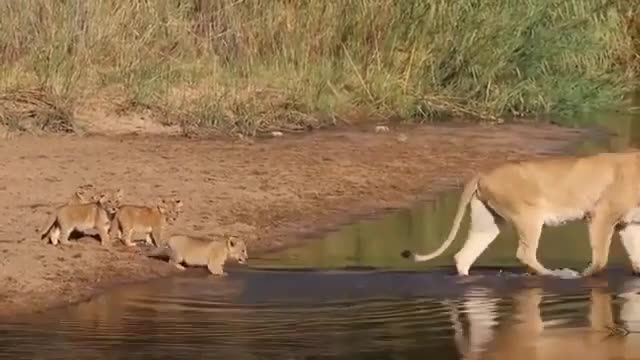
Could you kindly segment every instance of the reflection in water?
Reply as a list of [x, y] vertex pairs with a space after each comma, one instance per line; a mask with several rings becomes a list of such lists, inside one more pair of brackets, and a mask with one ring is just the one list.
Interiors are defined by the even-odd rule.
[[623, 326], [636, 332], [640, 318], [640, 279], [613, 272], [598, 280], [578, 279], [564, 280], [515, 275], [498, 277], [492, 270], [483, 270], [469, 282], [441, 272], [380, 272], [268, 271], [234, 270], [222, 281], [197, 271], [180, 277], [120, 289], [79, 305], [0, 324], [0, 356], [11, 356], [15, 359], [54, 358], [97, 358], [119, 359], [154, 358], [289, 359], [322, 358], [367, 359], [424, 358], [425, 354], [437, 359], [557, 359], [578, 356], [584, 359], [636, 359], [640, 357], [640, 333], [610, 336], [610, 326]]
[[[556, 359], [636, 359], [640, 358], [640, 333], [634, 333], [640, 313], [640, 289], [637, 279], [632, 279], [624, 285], [633, 284], [631, 288], [620, 294], [617, 298], [604, 288], [593, 288], [585, 295], [576, 294], [571, 298], [559, 296], [555, 294], [544, 294], [540, 288], [528, 288], [520, 290], [511, 297], [512, 307], [510, 318], [506, 320], [494, 331], [490, 341], [477, 342], [472, 350], [461, 348], [462, 359], [507, 359], [514, 358], [551, 360]], [[485, 309], [486, 319], [480, 319], [468, 316], [471, 325], [468, 336], [473, 344], [474, 321], [476, 329], [483, 335], [487, 334], [488, 319], [494, 319], [498, 316], [490, 308]], [[619, 325], [614, 320], [615, 308], [619, 308], [620, 316]], [[459, 329], [455, 337], [465, 337]], [[465, 303], [472, 300], [464, 299]], [[473, 301], [479, 301], [474, 297]]]

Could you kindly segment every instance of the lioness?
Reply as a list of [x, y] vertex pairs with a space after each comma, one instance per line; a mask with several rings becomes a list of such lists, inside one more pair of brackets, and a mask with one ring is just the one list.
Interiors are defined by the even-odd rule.
[[[588, 226], [592, 257], [590, 265], [582, 272], [583, 277], [600, 273], [607, 264], [611, 239], [614, 229], [618, 231], [634, 272], [640, 272], [640, 152], [623, 153], [603, 153], [589, 156], [556, 158], [505, 164], [489, 171], [477, 174], [465, 185], [448, 238], [438, 249], [427, 255], [414, 254], [413, 258], [416, 262], [429, 260], [440, 255], [450, 246], [456, 235], [466, 208], [470, 204], [471, 222], [467, 239], [462, 249], [454, 255], [458, 275], [468, 275], [469, 269], [476, 259], [499, 234], [498, 222], [509, 221], [516, 229], [519, 239], [516, 258], [535, 273], [542, 275], [553, 275], [552, 271], [544, 267], [537, 259], [537, 248], [543, 225], [556, 226], [568, 221], [588, 218]], [[404, 250], [402, 256], [411, 257], [411, 251]]]
[[225, 276], [227, 274], [223, 270], [223, 266], [227, 259], [235, 259], [241, 264], [247, 263], [248, 257], [247, 248], [244, 240], [230, 239], [223, 241], [213, 240], [201, 237], [197, 237], [182, 235], [174, 235], [169, 238], [166, 245], [149, 253], [149, 256], [169, 256], [169, 262], [179, 269], [183, 270], [186, 268], [180, 264], [184, 263], [189, 266], [206, 266], [211, 273], [215, 275]]
[[162, 242], [162, 233], [166, 224], [173, 224], [177, 219], [184, 203], [179, 199], [173, 199], [169, 201], [162, 199], [157, 206], [153, 207], [133, 205], [124, 205], [119, 208], [110, 229], [111, 237], [117, 231], [120, 238], [126, 246], [135, 246], [132, 240], [133, 231], [145, 232], [145, 244], [150, 245], [153, 239], [154, 246], [159, 246]]
[[59, 242], [64, 245], [70, 244], [68, 239], [73, 230], [83, 231], [92, 230], [96, 230], [99, 234], [102, 245], [107, 245], [111, 242], [107, 232], [110, 224], [110, 219], [116, 212], [123, 194], [122, 190], [118, 189], [115, 193], [102, 193], [96, 196], [92, 197], [91, 201], [86, 203], [84, 197], [77, 192], [68, 203], [57, 208], [55, 212], [48, 219], [46, 225], [40, 235], [43, 240], [47, 235], [51, 243], [56, 246]]

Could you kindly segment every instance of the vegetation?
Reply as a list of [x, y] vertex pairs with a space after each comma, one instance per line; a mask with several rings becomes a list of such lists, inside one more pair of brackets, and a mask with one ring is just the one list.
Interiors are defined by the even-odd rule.
[[[151, 110], [164, 121], [181, 123], [185, 129], [207, 127], [246, 134], [279, 129], [297, 130], [361, 118], [374, 121], [379, 119], [438, 120], [459, 115], [491, 120], [505, 115], [566, 114], [618, 106], [637, 78], [640, 25], [637, 2], [618, 0], [447, 1], [339, 0], [334, 1], [284, 0], [156, 0], [136, 1], [114, 0], [10, 0], [0, 2], [0, 62], [0, 124], [19, 128], [26, 118], [36, 118], [36, 127], [67, 131], [72, 127], [60, 120], [89, 99], [100, 99], [118, 105], [119, 111]], [[56, 121], [46, 120], [53, 114]]]

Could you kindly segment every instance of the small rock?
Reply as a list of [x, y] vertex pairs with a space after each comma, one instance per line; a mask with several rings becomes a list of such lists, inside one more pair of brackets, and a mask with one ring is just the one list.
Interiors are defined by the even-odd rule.
[[380, 126], [380, 125], [375, 127], [375, 132], [379, 133], [380, 132], [388, 132], [389, 130], [390, 129], [386, 126]]
[[283, 133], [279, 131], [272, 131], [271, 134], [273, 137], [279, 137], [283, 136]]
[[408, 136], [405, 134], [402, 133], [398, 135], [396, 139], [400, 142], [404, 143], [405, 142], [408, 140]]

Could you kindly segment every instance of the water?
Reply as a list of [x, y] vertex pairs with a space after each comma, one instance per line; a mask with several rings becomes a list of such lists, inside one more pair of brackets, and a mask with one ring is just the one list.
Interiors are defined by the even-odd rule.
[[[526, 275], [515, 258], [516, 240], [508, 227], [476, 262], [468, 279], [455, 276], [451, 256], [460, 248], [468, 227], [465, 220], [454, 245], [440, 258], [418, 265], [399, 256], [404, 248], [425, 252], [435, 249], [447, 236], [460, 192], [448, 192], [429, 203], [345, 227], [300, 247], [250, 259], [250, 267], [228, 266], [229, 277], [213, 278], [203, 269], [191, 269], [181, 276], [120, 288], [80, 304], [0, 323], [0, 358], [25, 359], [87, 358], [94, 359], [180, 359], [203, 358], [230, 359], [499, 359], [521, 358], [532, 359], [640, 359], [640, 278], [629, 275], [626, 258], [618, 241], [614, 239], [608, 271], [602, 277], [587, 279], [547, 279]], [[538, 256], [547, 267], [568, 267], [581, 271], [591, 257], [585, 226], [577, 223], [544, 230]], [[640, 142], [640, 123], [632, 115], [592, 116], [615, 132], [611, 137], [581, 144], [579, 153], [621, 149]]]

